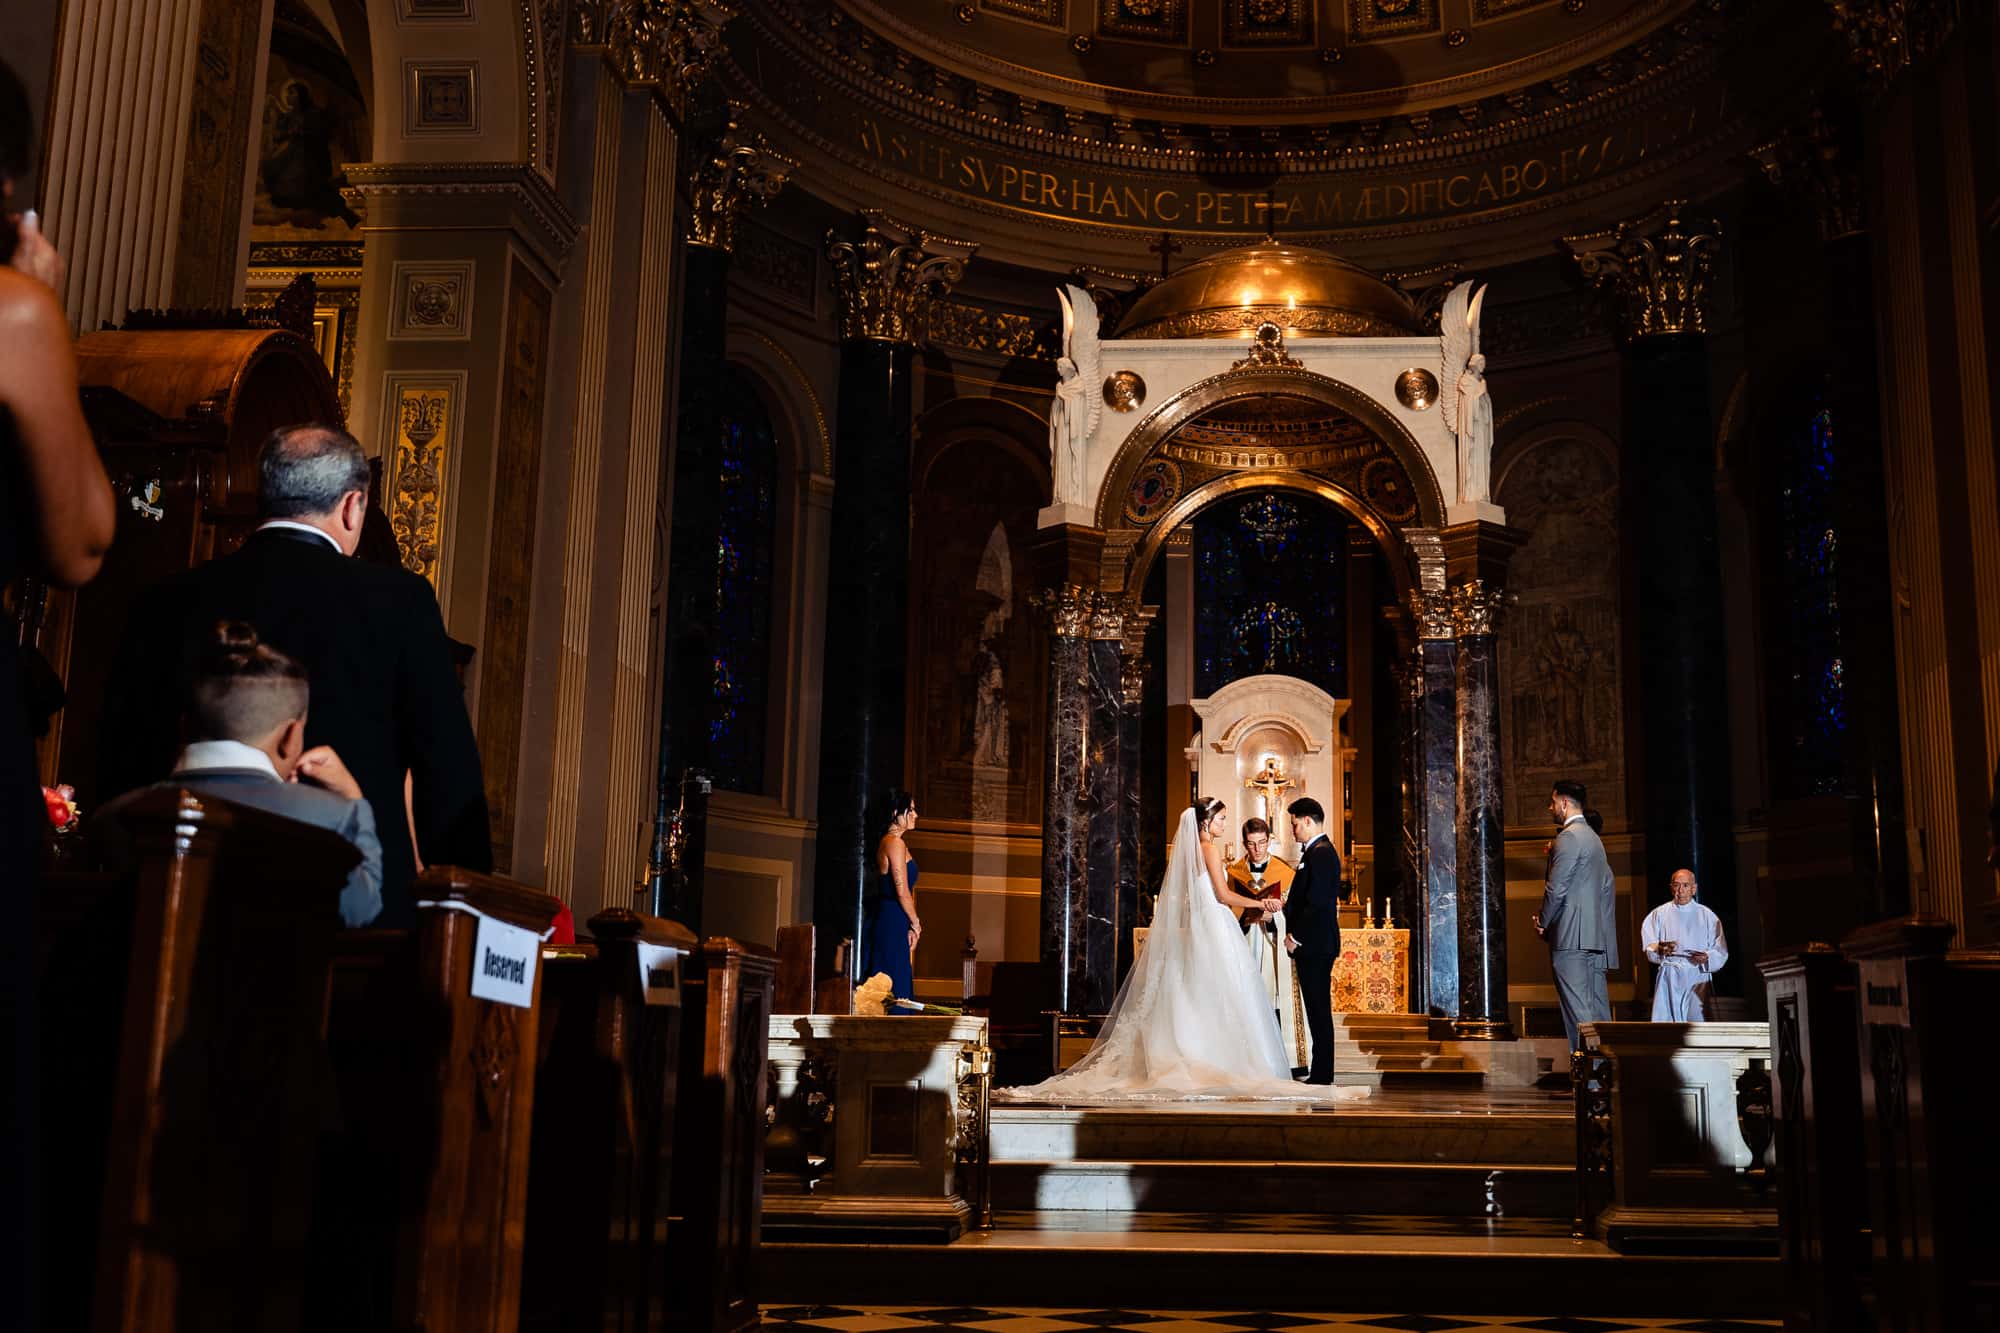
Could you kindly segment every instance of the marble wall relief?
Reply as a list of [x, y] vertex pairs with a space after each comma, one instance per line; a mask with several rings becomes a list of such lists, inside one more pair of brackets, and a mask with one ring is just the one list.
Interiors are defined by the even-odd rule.
[[1039, 794], [1043, 737], [1041, 660], [1027, 599], [1035, 584], [1026, 558], [1045, 484], [1023, 459], [989, 441], [970, 437], [948, 446], [931, 467], [916, 498], [912, 582], [913, 649], [911, 734], [916, 765], [910, 786], [926, 819], [993, 825], [1036, 825], [1041, 817]]
[[1503, 705], [1502, 734], [1507, 823], [1516, 833], [1546, 826], [1546, 795], [1556, 777], [1574, 777], [1588, 784], [1591, 803], [1614, 828], [1626, 821], [1619, 589], [1618, 477], [1613, 462], [1584, 439], [1556, 437], [1534, 443], [1509, 463], [1496, 494], [1512, 525], [1532, 534], [1511, 565], [1509, 584], [1520, 600], [1503, 621], [1500, 666]]

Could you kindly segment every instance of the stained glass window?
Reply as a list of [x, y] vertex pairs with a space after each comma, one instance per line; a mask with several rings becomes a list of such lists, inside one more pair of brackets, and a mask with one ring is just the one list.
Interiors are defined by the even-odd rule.
[[1345, 556], [1348, 520], [1337, 508], [1309, 496], [1291, 492], [1259, 491], [1214, 505], [1195, 517], [1193, 550], [1196, 605], [1196, 688], [1204, 696], [1243, 676], [1282, 673], [1307, 680], [1340, 698], [1346, 694]]
[[708, 721], [708, 768], [718, 788], [761, 794], [764, 782], [775, 512], [776, 439], [770, 418], [748, 375], [732, 367], [727, 375], [720, 456], [720, 505], [713, 598], [712, 710]]
[[1848, 720], [1844, 683], [1838, 590], [1840, 546], [1835, 517], [1834, 423], [1830, 409], [1816, 403], [1811, 416], [1786, 439], [1781, 472], [1780, 519], [1788, 633], [1783, 647], [1790, 781], [1795, 796], [1837, 794], [1844, 789], [1843, 747]]

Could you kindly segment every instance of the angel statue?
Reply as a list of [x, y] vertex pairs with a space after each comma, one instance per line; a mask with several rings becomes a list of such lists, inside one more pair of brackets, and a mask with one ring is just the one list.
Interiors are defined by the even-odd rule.
[[1493, 441], [1493, 411], [1485, 380], [1486, 359], [1480, 350], [1480, 317], [1486, 287], [1468, 281], [1453, 285], [1446, 298], [1441, 316], [1442, 373], [1440, 377], [1441, 414], [1457, 440], [1458, 478], [1457, 500], [1463, 505], [1490, 501], [1490, 470]]
[[1095, 301], [1086, 290], [1073, 284], [1057, 290], [1063, 317], [1063, 353], [1057, 362], [1059, 381], [1051, 414], [1052, 503], [1056, 505], [1085, 505], [1085, 461], [1088, 444], [1102, 415], [1101, 356]]

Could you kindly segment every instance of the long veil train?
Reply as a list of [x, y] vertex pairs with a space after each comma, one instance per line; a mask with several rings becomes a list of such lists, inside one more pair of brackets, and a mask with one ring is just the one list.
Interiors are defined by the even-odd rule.
[[1189, 809], [1180, 821], [1147, 939], [1090, 1051], [1072, 1068], [1033, 1086], [994, 1090], [994, 1100], [1040, 1102], [1126, 1102], [1264, 1100], [1314, 1102], [1365, 1098], [1368, 1089], [1309, 1086], [1292, 1080], [1267, 991], [1231, 912], [1212, 892], [1203, 863], [1194, 809]]

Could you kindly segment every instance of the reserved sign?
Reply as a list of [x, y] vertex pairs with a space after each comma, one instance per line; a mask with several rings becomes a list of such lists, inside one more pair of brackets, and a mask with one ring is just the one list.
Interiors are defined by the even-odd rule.
[[535, 933], [482, 914], [479, 918], [471, 990], [473, 997], [523, 1008], [532, 1007], [536, 964], [542, 943]]
[[649, 1006], [677, 1006], [681, 1005], [680, 986], [681, 949], [639, 942], [637, 946], [639, 972], [645, 1004]]

